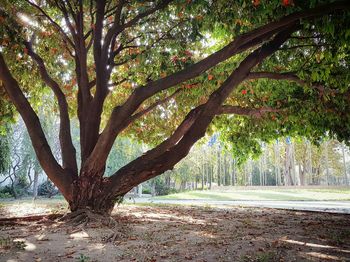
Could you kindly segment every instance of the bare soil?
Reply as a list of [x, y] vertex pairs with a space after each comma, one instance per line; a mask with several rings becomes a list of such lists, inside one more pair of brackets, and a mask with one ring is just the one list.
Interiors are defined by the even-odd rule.
[[81, 227], [71, 227], [58, 220], [62, 215], [62, 211], [56, 214], [47, 215], [44, 210], [40, 213], [34, 211], [21, 217], [12, 217], [14, 212], [13, 208], [2, 207], [0, 211], [0, 261], [12, 262], [17, 261], [82, 261], [242, 261], [350, 261], [350, 216], [324, 213], [290, 211], [259, 208], [221, 208], [165, 206], [142, 206], [122, 205], [115, 209], [113, 217], [117, 222], [117, 230], [115, 236], [115, 241], [107, 241], [108, 237], [114, 233], [110, 228], [89, 226]]

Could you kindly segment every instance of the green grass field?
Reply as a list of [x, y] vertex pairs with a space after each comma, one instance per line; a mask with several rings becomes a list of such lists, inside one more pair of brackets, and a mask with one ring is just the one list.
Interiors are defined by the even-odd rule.
[[[221, 188], [215, 188], [214, 190], [196, 191], [190, 191], [164, 196], [158, 196], [153, 199], [167, 199], [174, 200], [191, 199], [214, 200], [255, 200], [300, 201], [350, 201], [350, 188], [297, 188], [293, 189], [287, 188], [272, 188], [262, 189], [256, 188], [252, 189], [228, 187]], [[12, 206], [14, 209], [26, 206], [28, 208], [36, 207], [37, 208], [48, 208], [54, 212], [68, 206], [68, 203], [64, 200], [62, 196], [56, 196], [52, 198], [40, 198], [34, 201], [29, 197], [16, 200], [12, 199], [0, 199], [0, 206]], [[124, 203], [133, 205], [133, 201], [127, 199]], [[142, 205], [142, 201], [136, 204]], [[144, 204], [149, 205], [149, 202]]]
[[252, 190], [236, 189], [222, 191], [218, 189], [209, 191], [210, 190], [200, 191], [190, 191], [164, 196], [160, 196], [156, 198], [160, 199], [198, 199], [221, 200], [277, 200], [288, 201], [286, 200], [313, 201], [336, 200], [341, 201], [350, 200], [350, 188], [310, 189], [282, 189], [256, 189]]

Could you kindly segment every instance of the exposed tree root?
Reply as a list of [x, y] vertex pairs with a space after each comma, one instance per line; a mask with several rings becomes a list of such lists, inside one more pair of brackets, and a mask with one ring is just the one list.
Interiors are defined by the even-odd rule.
[[29, 222], [38, 222], [49, 221], [53, 221], [56, 219], [61, 217], [63, 215], [59, 214], [51, 214], [49, 215], [35, 215], [22, 217], [18, 217], [0, 218], [0, 226], [10, 225], [14, 225], [25, 224]]
[[83, 231], [89, 228], [102, 228], [106, 229], [109, 233], [103, 234], [102, 241], [107, 242], [114, 242], [125, 238], [129, 229], [128, 225], [125, 222], [117, 221], [110, 216], [109, 214], [105, 213], [96, 213], [89, 209], [81, 209], [74, 212], [68, 213], [58, 220], [61, 222], [65, 222], [63, 226], [70, 228], [66, 232], [70, 234], [78, 232]]
[[67, 225], [76, 226], [83, 226], [83, 227], [88, 225], [92, 227], [114, 227], [116, 224], [116, 222], [109, 214], [105, 213], [101, 213], [95, 212], [89, 209], [81, 209], [67, 214], [60, 219], [60, 221], [65, 221]]
[[119, 230], [112, 230], [112, 232], [106, 236], [101, 239], [105, 242], [111, 242], [113, 243], [119, 240], [125, 239], [126, 234], [124, 233], [126, 232], [120, 231], [120, 228], [117, 229]]

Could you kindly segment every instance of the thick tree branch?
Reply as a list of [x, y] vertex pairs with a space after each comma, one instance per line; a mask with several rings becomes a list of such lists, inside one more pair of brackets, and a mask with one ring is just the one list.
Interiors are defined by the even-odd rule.
[[292, 14], [275, 21], [244, 34], [238, 37], [225, 47], [197, 63], [188, 67], [181, 71], [158, 80], [149, 82], [146, 86], [137, 87], [124, 104], [115, 108], [91, 155], [91, 159], [103, 158], [107, 157], [103, 152], [109, 152], [118, 133], [122, 131], [128, 118], [136, 111], [143, 101], [157, 93], [183, 82], [198, 76], [210, 68], [227, 59], [237, 54], [264, 42], [280, 31], [282, 31], [287, 27], [303, 19], [315, 17], [325, 13], [329, 13], [338, 10], [343, 10], [350, 7], [350, 2], [344, 1], [326, 5], [302, 12]]
[[128, 78], [124, 78], [120, 80], [119, 81], [108, 84], [108, 87], [115, 87], [127, 81], [128, 80], [130, 80]]
[[160, 144], [156, 147], [150, 150], [143, 155], [143, 160], [146, 161], [150, 160], [159, 156], [164, 153], [177, 144], [186, 133], [193, 125], [193, 124], [199, 115], [204, 105], [200, 105], [194, 109], [192, 109], [181, 123], [176, 129], [170, 137], [165, 140]]
[[288, 26], [302, 19], [315, 17], [325, 13], [329, 13], [333, 11], [350, 8], [350, 2], [342, 1], [322, 6], [306, 11], [289, 15], [284, 17], [277, 21], [275, 21], [239, 36], [229, 44], [222, 49], [199, 62], [181, 71], [158, 80], [149, 83], [144, 87], [139, 88], [145, 91], [134, 90], [136, 92], [144, 93], [144, 100], [158, 92], [195, 77], [199, 75], [203, 72], [234, 55], [244, 51], [261, 43]]
[[33, 50], [31, 43], [25, 41], [25, 45], [28, 50], [28, 54], [37, 64], [41, 78], [46, 84], [46, 85], [50, 87], [54, 93], [58, 102], [59, 109], [60, 113], [60, 124], [59, 137], [61, 148], [62, 158], [63, 164], [63, 168], [69, 170], [72, 174], [77, 177], [78, 171], [76, 159], [76, 151], [72, 142], [70, 124], [69, 114], [68, 109], [68, 105], [64, 94], [60, 88], [58, 83], [48, 74], [45, 64], [42, 58], [36, 53]]
[[174, 93], [169, 96], [168, 96], [163, 99], [161, 99], [152, 104], [148, 107], [136, 113], [130, 118], [130, 122], [132, 122], [148, 113], [158, 106], [165, 103], [169, 101], [176, 96], [179, 92], [183, 90], [184, 89], [179, 89], [174, 92]]
[[[285, 73], [265, 72], [251, 72], [246, 78], [247, 80], [252, 79], [266, 78], [270, 79], [279, 80], [283, 80], [292, 81], [298, 83], [299, 85], [306, 86], [310, 86], [310, 84], [306, 81], [301, 79], [296, 75], [292, 73]], [[325, 88], [323, 85], [319, 84], [311, 84], [311, 88], [312, 87], [316, 89], [321, 93], [325, 93]]]
[[[94, 129], [89, 127], [90, 121], [90, 114], [92, 97], [90, 91], [91, 89], [88, 75], [87, 64], [88, 49], [86, 47], [84, 31], [84, 13], [83, 2], [79, 1], [73, 6], [70, 2], [55, 0], [56, 4], [62, 13], [68, 28], [73, 36], [75, 47], [75, 70], [78, 89], [78, 106], [77, 108], [80, 125], [80, 138], [82, 159], [84, 160], [85, 152], [89, 150], [89, 142], [92, 138], [87, 136], [92, 133], [97, 133]], [[99, 3], [104, 1], [98, 1]]]
[[76, 36], [77, 38], [77, 33], [74, 26], [71, 21], [70, 19], [70, 15], [72, 16], [75, 23], [76, 24], [77, 24], [77, 20], [75, 18], [75, 14], [72, 8], [69, 12], [66, 7], [66, 3], [63, 1], [58, 0], [54, 0], [57, 6], [63, 15], [64, 19], [65, 22], [70, 32], [73, 37], [75, 43], [75, 45], [77, 41]]
[[29, 134], [36, 154], [41, 166], [48, 176], [60, 190], [67, 200], [71, 199], [72, 181], [74, 178], [59, 165], [54, 157], [46, 139], [39, 120], [38, 117], [26, 98], [19, 87], [18, 83], [11, 74], [7, 66], [1, 53], [0, 54], [0, 78], [3, 82], [7, 93], [25, 122]]
[[291, 33], [295, 31], [297, 27], [293, 26], [278, 34], [271, 42], [256, 50], [245, 58], [238, 67], [227, 79], [218, 90], [212, 93], [208, 100], [202, 107], [193, 124], [194, 128], [190, 128], [183, 136], [179, 142], [164, 153], [150, 160], [147, 153], [122, 168], [109, 178], [110, 186], [109, 190], [113, 196], [113, 192], [124, 193], [128, 192], [132, 187], [142, 182], [158, 175], [171, 168], [180, 160], [187, 155], [192, 145], [202, 137], [203, 137], [207, 128], [221, 107], [221, 105], [235, 88], [246, 78], [252, 68], [262, 61], [267, 57], [272, 54], [287, 40]]
[[298, 45], [280, 48], [279, 50], [289, 50], [301, 48], [310, 47], [319, 47], [330, 46], [327, 44], [318, 44], [314, 43], [316, 44], [310, 44]]
[[125, 0], [120, 0], [117, 6], [116, 7], [114, 22], [115, 24], [120, 25], [121, 23], [121, 18], [122, 10], [125, 4]]
[[102, 1], [97, 1], [96, 8], [96, 21], [94, 25], [94, 33], [93, 48], [94, 58], [96, 66], [100, 66], [102, 64], [100, 63], [102, 48], [102, 37], [103, 31], [104, 11], [106, 3], [105, 0], [100, 0]]

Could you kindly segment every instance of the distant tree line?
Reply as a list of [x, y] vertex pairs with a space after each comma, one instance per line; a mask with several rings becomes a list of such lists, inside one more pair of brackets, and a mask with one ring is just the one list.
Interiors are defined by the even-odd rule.
[[[349, 169], [348, 160], [349, 150], [347, 146], [335, 140], [328, 140], [320, 141], [319, 145], [315, 145], [305, 138], [293, 138], [287, 137], [268, 144], [261, 142], [261, 154], [245, 157], [243, 162], [238, 156], [234, 156], [220, 140], [217, 134], [202, 140], [199, 144], [193, 147], [189, 155], [177, 164], [174, 169], [166, 172], [162, 175], [146, 182], [133, 191], [141, 194], [164, 195], [180, 191], [209, 189], [213, 186], [293, 186], [316, 185], [349, 185]], [[18, 198], [24, 196], [45, 196], [50, 197], [58, 193], [57, 189], [47, 177], [40, 176], [43, 172], [35, 156], [27, 131], [23, 126], [23, 122], [19, 120], [14, 124], [8, 124], [5, 131], [0, 135], [0, 148], [1, 154], [0, 167], [0, 197], [11, 197]], [[141, 155], [147, 150], [148, 146], [126, 137], [120, 137], [116, 141], [107, 162], [106, 171], [107, 176], [112, 175], [113, 170], [118, 169]], [[54, 134], [57, 127], [56, 121], [45, 115], [42, 119], [56, 158], [60, 161], [59, 143]], [[78, 131], [77, 125], [73, 125], [73, 141], [79, 151]]]

